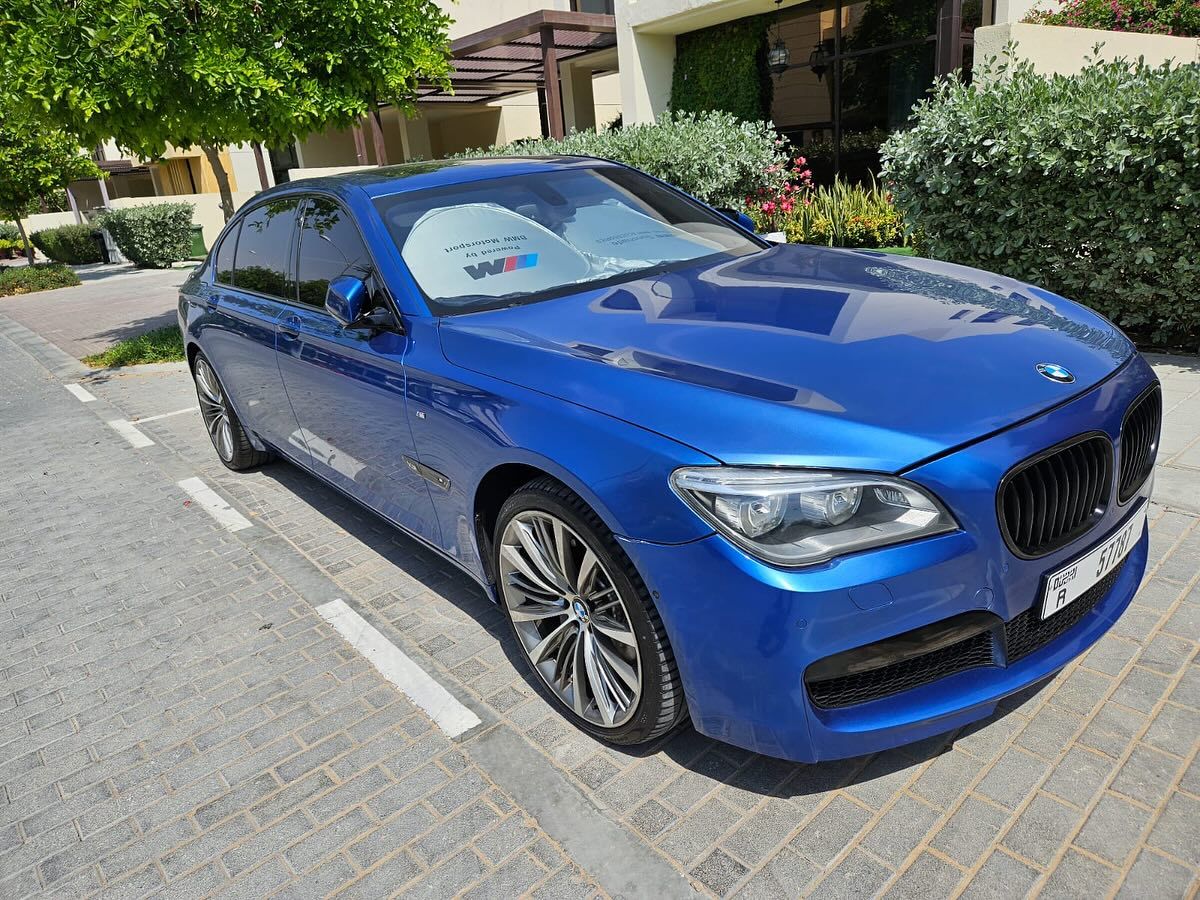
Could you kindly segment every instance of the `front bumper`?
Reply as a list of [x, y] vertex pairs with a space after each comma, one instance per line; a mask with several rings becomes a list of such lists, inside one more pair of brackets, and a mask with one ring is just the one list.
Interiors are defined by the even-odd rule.
[[869, 753], [949, 731], [992, 714], [999, 700], [1053, 674], [1097, 641], [1129, 605], [1142, 579], [1148, 553], [1148, 535], [1144, 529], [1108, 592], [1073, 627], [1015, 663], [970, 669], [891, 696], [839, 708], [820, 708], [810, 701], [803, 674], [812, 662], [974, 610], [986, 610], [1007, 622], [1040, 601], [1042, 578], [1099, 544], [1150, 498], [1152, 477], [1124, 504], [1118, 504], [1115, 483], [1105, 516], [1085, 535], [1051, 554], [1028, 561], [1014, 556], [1005, 545], [996, 518], [995, 489], [1010, 466], [1077, 433], [1105, 430], [1117, 446], [1124, 410], [1155, 377], [1144, 361], [1137, 356], [1107, 381], [1057, 409], [903, 474], [933, 491], [957, 515], [962, 531], [845, 557], [827, 565], [799, 570], [783, 570], [753, 559], [716, 534], [681, 546], [621, 541], [654, 595], [672, 643], [695, 727], [706, 735], [768, 755], [809, 762]]

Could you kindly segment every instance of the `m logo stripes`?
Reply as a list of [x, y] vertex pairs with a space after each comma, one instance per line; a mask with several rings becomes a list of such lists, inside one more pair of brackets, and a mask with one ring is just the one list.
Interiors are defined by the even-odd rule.
[[537, 266], [538, 258], [537, 252], [528, 254], [516, 255], [484, 261], [474, 265], [463, 266], [463, 268], [473, 279], [478, 280], [488, 276]]

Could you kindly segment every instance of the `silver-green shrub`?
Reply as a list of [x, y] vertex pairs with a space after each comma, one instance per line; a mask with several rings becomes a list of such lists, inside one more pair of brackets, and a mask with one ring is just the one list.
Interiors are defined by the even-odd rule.
[[139, 268], [166, 268], [175, 262], [187, 259], [190, 253], [193, 205], [186, 203], [164, 203], [111, 210], [99, 217], [97, 223], [109, 232], [121, 253]]
[[470, 150], [459, 156], [510, 156], [577, 155], [601, 157], [637, 167], [713, 205], [741, 208], [746, 198], [766, 184], [766, 167], [787, 163], [786, 145], [769, 123], [743, 121], [728, 113], [715, 111], [698, 114], [686, 113], [664, 114], [653, 124], [628, 125], [608, 132], [576, 132], [559, 141], [548, 139], [521, 141], [504, 146]]
[[1034, 283], [1091, 306], [1144, 340], [1197, 346], [1200, 336], [1200, 65], [1160, 66], [1118, 61], [1091, 63], [1076, 76], [1042, 76], [1026, 63], [997, 65], [970, 85], [944, 79], [914, 110], [915, 126], [892, 135], [883, 146], [884, 176], [906, 221], [922, 235], [923, 247], [931, 256], [988, 269]]

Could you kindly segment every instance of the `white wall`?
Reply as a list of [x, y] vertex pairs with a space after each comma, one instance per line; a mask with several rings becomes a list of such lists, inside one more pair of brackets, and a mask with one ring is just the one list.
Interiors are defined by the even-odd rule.
[[994, 24], [1000, 25], [1005, 24], [1018, 23], [1036, 8], [1049, 9], [1056, 8], [1059, 4], [1054, 0], [995, 0], [995, 9]]
[[[252, 146], [248, 144], [241, 144], [228, 147], [231, 173], [238, 188], [243, 191], [252, 191], [261, 189], [262, 181], [259, 174], [257, 161]], [[274, 186], [274, 181], [270, 166], [266, 164], [267, 187]], [[264, 164], [266, 161], [264, 151]]]
[[[629, 27], [643, 33], [678, 34], [745, 17], [773, 11], [777, 8], [772, 0], [615, 0], [615, 10], [619, 23], [623, 21]], [[780, 6], [785, 9], [807, 0], [786, 0]]]
[[[1083, 68], [1088, 57], [1096, 57], [1107, 60], [1123, 57], [1132, 61], [1142, 56], [1151, 66], [1165, 62], [1190, 63], [1200, 62], [1200, 39], [1138, 34], [1018, 23], [977, 28], [975, 34], [976, 81], [981, 79], [979, 64], [982, 60], [999, 58], [1010, 41], [1015, 43], [1015, 57], [1031, 61], [1038, 73], [1073, 75]], [[1102, 44], [1099, 54], [1094, 53], [1095, 44]]]
[[77, 224], [74, 215], [70, 210], [65, 212], [39, 213], [22, 219], [21, 223], [27, 235], [45, 229]]
[[[205, 246], [210, 248], [224, 226], [225, 222], [218, 193], [205, 193], [154, 197], [124, 198], [114, 198], [110, 204], [112, 208], [118, 209], [167, 203], [192, 203], [194, 208], [193, 222], [202, 226]], [[237, 191], [232, 194], [235, 211], [256, 195], [257, 191]]]
[[[219, 193], [194, 194], [148, 197], [113, 198], [110, 203], [111, 208], [118, 209], [167, 203], [192, 203], [194, 208], [193, 223], [203, 226], [205, 246], [210, 248], [224, 226], [225, 222], [221, 208]], [[68, 224], [75, 224], [74, 215], [68, 211], [33, 215], [21, 221], [27, 233]], [[233, 193], [235, 211], [256, 195], [256, 191], [239, 191]], [[334, 174], [325, 170], [312, 170], [306, 174]], [[101, 211], [92, 209], [92, 215]]]
[[437, 5], [454, 20], [449, 29], [449, 36], [452, 40], [542, 9], [570, 10], [570, 0], [456, 0], [437, 0]]

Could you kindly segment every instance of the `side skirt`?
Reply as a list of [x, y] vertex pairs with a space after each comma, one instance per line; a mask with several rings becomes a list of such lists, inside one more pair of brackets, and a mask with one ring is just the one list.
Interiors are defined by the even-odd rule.
[[295, 466], [360, 507], [369, 511], [407, 536], [451, 563], [478, 584], [493, 603], [498, 603], [497, 594], [494, 585], [483, 576], [423, 536], [412, 531], [372, 506], [354, 496], [287, 452], [274, 445], [260, 441], [264, 449], [268, 449], [275, 453], [283, 460]]

